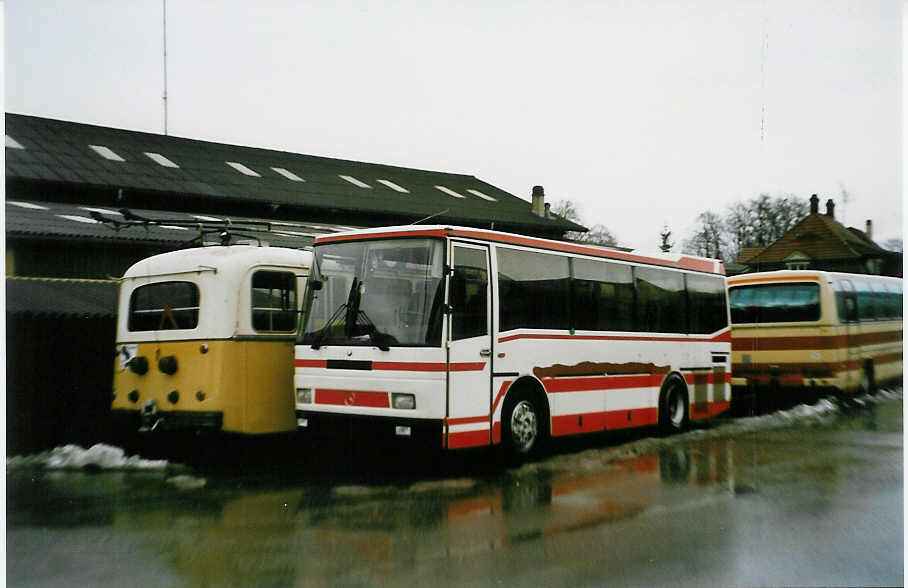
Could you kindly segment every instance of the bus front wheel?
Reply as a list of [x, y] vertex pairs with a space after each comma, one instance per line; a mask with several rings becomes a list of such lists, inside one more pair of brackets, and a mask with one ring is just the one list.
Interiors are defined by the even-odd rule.
[[522, 393], [506, 404], [502, 422], [504, 445], [509, 457], [518, 461], [523, 461], [537, 452], [541, 444], [545, 429], [543, 420], [544, 416], [537, 399], [531, 393]]
[[659, 409], [659, 426], [664, 434], [671, 434], [683, 432], [688, 420], [688, 404], [686, 387], [683, 380], [678, 375], [671, 375], [666, 381], [660, 394]]

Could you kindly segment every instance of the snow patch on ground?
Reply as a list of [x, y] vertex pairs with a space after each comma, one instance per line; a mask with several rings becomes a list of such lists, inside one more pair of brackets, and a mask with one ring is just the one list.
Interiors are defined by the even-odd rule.
[[164, 470], [168, 465], [168, 460], [150, 460], [144, 459], [137, 455], [127, 456], [122, 448], [100, 443], [94, 445], [87, 449], [71, 444], [55, 448], [51, 451], [29, 456], [17, 456], [7, 459], [7, 468], [12, 469], [26, 467], [54, 470], [87, 469], [108, 470]]
[[200, 478], [189, 475], [178, 475], [167, 479], [166, 482], [180, 490], [190, 490], [202, 488], [206, 485], [207, 481], [205, 478]]

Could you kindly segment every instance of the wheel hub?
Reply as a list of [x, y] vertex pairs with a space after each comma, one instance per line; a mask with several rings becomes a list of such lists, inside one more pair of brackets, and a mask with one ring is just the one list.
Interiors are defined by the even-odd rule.
[[510, 428], [512, 440], [516, 449], [521, 452], [525, 452], [532, 448], [538, 432], [537, 416], [530, 402], [523, 400], [518, 403], [513, 410], [510, 422]]

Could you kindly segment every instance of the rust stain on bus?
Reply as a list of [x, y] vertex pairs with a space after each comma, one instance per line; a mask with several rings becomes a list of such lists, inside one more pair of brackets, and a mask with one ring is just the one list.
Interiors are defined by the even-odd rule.
[[571, 366], [558, 364], [547, 367], [534, 367], [533, 374], [540, 379], [557, 377], [574, 376], [612, 375], [647, 374], [665, 374], [669, 372], [670, 366], [658, 366], [653, 363], [632, 362], [620, 363], [594, 362], [582, 362]]

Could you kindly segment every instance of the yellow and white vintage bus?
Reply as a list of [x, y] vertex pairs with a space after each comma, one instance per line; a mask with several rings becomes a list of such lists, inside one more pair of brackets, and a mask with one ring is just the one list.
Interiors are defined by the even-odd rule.
[[120, 287], [112, 413], [114, 423], [125, 430], [212, 431], [253, 435], [294, 432], [293, 356], [301, 303], [312, 255], [309, 251], [278, 247], [235, 245], [192, 248], [152, 256], [131, 266], [124, 274]]
[[761, 406], [776, 404], [780, 401], [795, 400], [796, 389], [806, 392], [808, 400], [828, 389], [848, 394], [860, 390], [872, 393], [880, 383], [902, 380], [902, 282], [901, 278], [804, 270], [790, 270], [737, 275], [728, 279], [732, 327], [732, 367], [735, 377], [733, 382], [736, 395], [755, 396]]
[[300, 430], [336, 436], [361, 433], [366, 442], [380, 435], [450, 449], [504, 444], [516, 458], [530, 455], [547, 436], [560, 436], [659, 424], [668, 432], [682, 430], [690, 421], [715, 416], [730, 406], [730, 333], [724, 269], [719, 261], [682, 255], [649, 255], [477, 229], [439, 226], [406, 226], [348, 232], [317, 237], [305, 311], [307, 316], [296, 350], [296, 416]]

